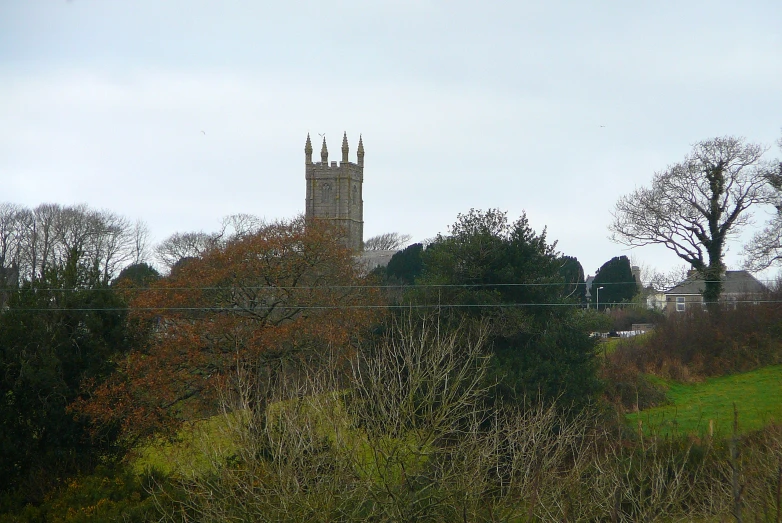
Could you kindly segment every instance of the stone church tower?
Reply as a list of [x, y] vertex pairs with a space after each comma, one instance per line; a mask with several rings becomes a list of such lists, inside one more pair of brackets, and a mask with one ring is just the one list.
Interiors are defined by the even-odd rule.
[[312, 157], [313, 150], [309, 134], [306, 141], [305, 150], [306, 206], [305, 217], [309, 219], [318, 218], [332, 221], [343, 229], [347, 246], [357, 251], [361, 250], [363, 246], [363, 194], [362, 190], [364, 158], [363, 140], [360, 136], [357, 152], [357, 163], [348, 162], [349, 146], [345, 132], [342, 143], [342, 160], [339, 165], [336, 161], [328, 162], [328, 152], [325, 137], [322, 145], [320, 162], [313, 164]]

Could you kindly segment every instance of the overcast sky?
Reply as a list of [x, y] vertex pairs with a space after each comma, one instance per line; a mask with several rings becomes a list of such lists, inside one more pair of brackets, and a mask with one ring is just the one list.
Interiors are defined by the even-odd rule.
[[[611, 209], [618, 197], [650, 182], [654, 173], [683, 158], [695, 141], [730, 134], [768, 145], [770, 158], [781, 154], [774, 144], [782, 126], [782, 4], [779, 0], [614, 2], [410, 0], [316, 1], [0, 0], [0, 199], [33, 207], [43, 202], [82, 203], [146, 221], [158, 241], [177, 231], [216, 230], [222, 216], [243, 212], [271, 218], [289, 218], [304, 211], [304, 143], [308, 131], [314, 136], [325, 132], [332, 160], [339, 160], [342, 132], [347, 131], [353, 162], [360, 132], [366, 148], [364, 195], [365, 238], [387, 231], [410, 233], [417, 242], [446, 231], [459, 212], [493, 207], [506, 210], [513, 219], [525, 210], [534, 229], [547, 231], [562, 253], [577, 257], [589, 274], [613, 256], [626, 254], [662, 270], [681, 263], [663, 248], [626, 249], [607, 240]], [[733, 243], [725, 261], [736, 268], [740, 243]]]

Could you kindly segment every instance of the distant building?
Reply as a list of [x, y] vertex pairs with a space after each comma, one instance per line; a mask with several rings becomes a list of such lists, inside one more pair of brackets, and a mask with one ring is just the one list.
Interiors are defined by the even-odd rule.
[[592, 301], [592, 286], [594, 279], [594, 275], [587, 275], [585, 282], [585, 298], [587, 302], [587, 307], [589, 308]]
[[659, 292], [652, 292], [646, 296], [646, 300], [647, 308], [658, 311], [664, 311], [666, 307], [666, 294]]
[[[679, 312], [684, 312], [694, 307], [702, 308], [704, 304], [702, 294], [705, 288], [705, 280], [696, 273], [691, 273], [686, 279], [669, 290], [665, 292], [665, 314], [673, 314]], [[756, 298], [766, 292], [767, 288], [747, 271], [740, 270], [738, 271], [726, 271], [723, 283], [723, 289], [719, 300], [735, 306], [738, 301]]]
[[316, 218], [333, 222], [344, 231], [344, 240], [347, 246], [356, 251], [361, 251], [363, 243], [363, 186], [364, 149], [362, 138], [360, 137], [357, 150], [357, 162], [353, 163], [348, 161], [349, 149], [347, 137], [345, 132], [342, 143], [342, 161], [338, 164], [335, 160], [329, 164], [327, 147], [325, 137], [323, 139], [320, 162], [313, 163], [312, 158], [313, 148], [308, 133], [305, 146], [305, 165], [306, 195], [305, 218], [310, 219]]
[[397, 250], [372, 250], [368, 251], [363, 251], [358, 259], [364, 271], [368, 273], [380, 267], [387, 267], [392, 257], [399, 251]]

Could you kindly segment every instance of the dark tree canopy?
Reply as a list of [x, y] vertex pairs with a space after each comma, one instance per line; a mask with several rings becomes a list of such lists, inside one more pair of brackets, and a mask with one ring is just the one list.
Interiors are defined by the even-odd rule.
[[146, 263], [137, 263], [129, 266], [122, 270], [115, 280], [114, 280], [111, 285], [128, 284], [139, 287], [144, 287], [159, 279], [161, 276], [158, 271]]
[[[638, 283], [634, 277], [629, 259], [624, 256], [615, 257], [603, 264], [597, 272], [592, 283], [591, 297], [594, 303], [601, 309], [617, 304], [631, 301], [638, 292]], [[598, 287], [600, 303], [596, 304]]]
[[19, 289], [9, 293], [8, 308], [0, 314], [0, 445], [0, 483], [25, 485], [28, 480], [38, 482], [33, 478], [47, 476], [53, 481], [61, 474], [87, 470], [112, 451], [113, 433], [110, 427], [99, 435], [91, 433], [85, 419], [68, 409], [87, 394], [89, 384], [104, 381], [113, 369], [115, 357], [128, 349], [129, 337], [125, 323], [126, 312], [122, 302], [103, 281], [102, 272], [73, 250], [63, 264], [49, 265], [42, 276], [33, 281], [24, 281]]
[[448, 235], [440, 235], [422, 253], [423, 271], [413, 292], [418, 303], [437, 305], [458, 325], [482, 322], [489, 325], [493, 354], [491, 379], [496, 385], [497, 396], [513, 401], [523, 398], [583, 405], [589, 402], [599, 388], [595, 375], [594, 343], [579, 325], [575, 316], [577, 308], [571, 294], [573, 284], [567, 284], [560, 271], [563, 264], [554, 243], [548, 243], [545, 230], [539, 235], [531, 228], [525, 215], [511, 223], [504, 212], [492, 209], [485, 211], [473, 210], [457, 218]]
[[386, 268], [386, 274], [389, 281], [398, 281], [408, 284], [413, 284], [422, 271], [423, 267], [422, 255], [423, 251], [423, 244], [417, 243], [407, 247], [393, 255]]
[[568, 286], [566, 289], [567, 297], [571, 298], [583, 304], [586, 300], [586, 291], [585, 276], [583, 268], [581, 264], [576, 257], [566, 256], [560, 257], [560, 264], [559, 273], [562, 277]]
[[700, 273], [706, 281], [704, 300], [708, 303], [715, 303], [721, 294], [724, 269], [723, 257], [727, 240], [738, 232], [751, 220], [750, 210], [755, 204], [770, 203], [770, 198], [767, 183], [770, 166], [761, 159], [766, 150], [763, 146], [747, 142], [742, 138], [727, 136], [696, 143], [685, 159], [655, 174], [650, 187], [642, 187], [618, 199], [613, 214], [613, 221], [609, 227], [614, 241], [634, 247], [661, 243]]

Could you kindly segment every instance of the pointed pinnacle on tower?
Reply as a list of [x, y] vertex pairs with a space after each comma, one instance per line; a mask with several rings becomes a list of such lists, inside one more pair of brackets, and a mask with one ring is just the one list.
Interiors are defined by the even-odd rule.
[[343, 135], [342, 150], [342, 162], [347, 163], [349, 160], [348, 161], [349, 147], [346, 133], [345, 131]]
[[364, 166], [363, 165], [364, 151], [363, 140], [362, 135], [360, 135], [357, 152], [358, 158], [358, 165]]
[[326, 143], [325, 137], [324, 135], [323, 140], [321, 152], [321, 159], [323, 164], [328, 164], [328, 151]]
[[309, 133], [308, 132], [305, 147], [305, 163], [309, 164], [312, 163], [312, 153], [313, 151]]

